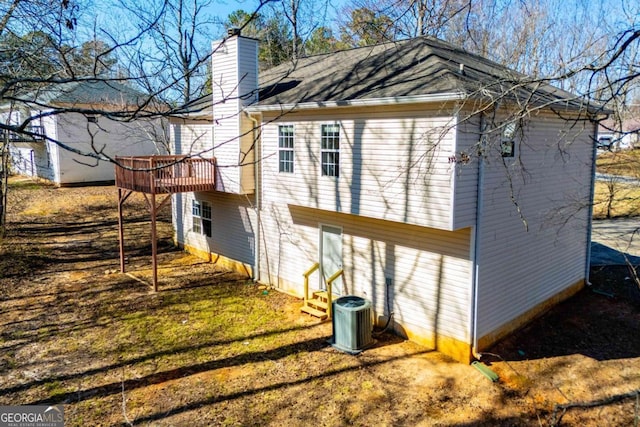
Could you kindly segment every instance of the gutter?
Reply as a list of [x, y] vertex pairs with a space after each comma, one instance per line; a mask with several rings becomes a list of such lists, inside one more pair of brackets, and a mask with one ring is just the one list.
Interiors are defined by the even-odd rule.
[[467, 99], [467, 95], [462, 92], [451, 92], [449, 93], [443, 93], [427, 95], [421, 95], [367, 99], [360, 99], [333, 101], [322, 101], [284, 104], [260, 105], [255, 105], [246, 109], [250, 112], [277, 111], [316, 109], [332, 107], [349, 107], [372, 106], [402, 105], [429, 102], [461, 101]]

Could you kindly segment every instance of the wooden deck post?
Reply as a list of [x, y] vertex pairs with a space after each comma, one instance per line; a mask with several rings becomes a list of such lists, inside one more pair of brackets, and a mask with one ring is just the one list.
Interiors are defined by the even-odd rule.
[[157, 211], [156, 206], [156, 197], [155, 193], [152, 193], [150, 206], [151, 212], [151, 232], [152, 254], [153, 281], [154, 292], [158, 292], [157, 266], [157, 243], [156, 220]]
[[120, 269], [121, 273], [125, 273], [125, 267], [124, 244], [123, 219], [123, 205], [126, 200], [132, 193], [131, 191], [118, 188], [118, 214], [119, 236], [120, 262]]
[[125, 272], [124, 251], [124, 244], [123, 221], [123, 217], [122, 206], [123, 208], [122, 196], [123, 190], [120, 188], [118, 188], [118, 215], [119, 237], [119, 241], [120, 263], [120, 272], [123, 273]]

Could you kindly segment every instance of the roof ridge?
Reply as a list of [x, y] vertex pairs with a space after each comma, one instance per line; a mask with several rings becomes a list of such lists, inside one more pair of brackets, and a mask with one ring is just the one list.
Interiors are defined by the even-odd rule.
[[260, 73], [260, 94], [258, 105], [296, 105], [301, 103], [319, 106], [326, 102], [350, 102], [377, 99], [411, 99], [438, 94], [464, 94], [472, 98], [491, 99], [500, 92], [509, 99], [534, 101], [537, 105], [564, 105], [576, 109], [583, 109], [581, 97], [554, 86], [549, 81], [535, 79], [488, 58], [470, 52], [449, 42], [430, 36], [421, 36], [302, 58], [299, 62], [289, 62]]

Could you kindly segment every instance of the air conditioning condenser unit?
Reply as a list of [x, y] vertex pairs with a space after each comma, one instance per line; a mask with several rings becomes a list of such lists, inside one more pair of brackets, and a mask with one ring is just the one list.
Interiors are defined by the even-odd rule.
[[340, 297], [333, 301], [332, 306], [332, 325], [333, 333], [332, 346], [342, 351], [352, 354], [357, 354], [375, 343], [372, 336], [373, 328], [372, 309], [371, 302], [361, 297], [349, 295]]

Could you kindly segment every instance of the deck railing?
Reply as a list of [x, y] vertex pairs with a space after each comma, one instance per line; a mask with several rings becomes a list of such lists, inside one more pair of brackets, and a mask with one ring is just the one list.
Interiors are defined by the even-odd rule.
[[0, 141], [4, 141], [7, 139], [11, 142], [17, 143], [22, 142], [42, 142], [45, 137], [45, 132], [43, 126], [37, 126], [28, 126], [25, 130], [26, 133], [22, 133], [12, 132], [6, 129], [0, 129]]
[[344, 277], [344, 270], [340, 269], [327, 279], [326, 283], [327, 285], [327, 314], [330, 319], [332, 316], [332, 290], [333, 282], [340, 277]]
[[304, 303], [306, 304], [309, 299], [309, 276], [314, 272], [319, 269], [320, 264], [316, 262], [305, 272], [303, 273], [304, 279]]
[[215, 189], [215, 158], [194, 158], [186, 156], [167, 155], [147, 156], [117, 157], [115, 171], [117, 187], [153, 194], [161, 194], [196, 191], [206, 191]]

